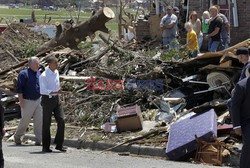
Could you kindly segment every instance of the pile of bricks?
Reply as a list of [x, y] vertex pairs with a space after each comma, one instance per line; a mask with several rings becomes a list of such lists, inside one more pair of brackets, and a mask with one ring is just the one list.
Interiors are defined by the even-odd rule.
[[150, 33], [150, 25], [148, 20], [143, 19], [139, 19], [137, 22], [136, 27], [136, 40], [139, 41], [143, 41], [143, 40], [151, 38]]

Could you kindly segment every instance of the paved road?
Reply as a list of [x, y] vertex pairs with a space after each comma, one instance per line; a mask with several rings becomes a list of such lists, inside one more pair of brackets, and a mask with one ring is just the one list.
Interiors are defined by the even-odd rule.
[[172, 162], [156, 158], [146, 158], [131, 156], [120, 156], [115, 153], [104, 153], [85, 150], [80, 150], [69, 148], [67, 153], [61, 153], [54, 151], [53, 153], [45, 154], [41, 152], [41, 147], [31, 145], [21, 146], [16, 146], [11, 143], [4, 143], [3, 146], [4, 153], [6, 164], [6, 168], [68, 168], [215, 168], [210, 166], [181, 163]]

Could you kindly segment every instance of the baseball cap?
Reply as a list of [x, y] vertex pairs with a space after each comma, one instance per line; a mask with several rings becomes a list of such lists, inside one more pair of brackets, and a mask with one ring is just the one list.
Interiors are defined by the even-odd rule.
[[248, 48], [245, 47], [241, 47], [237, 49], [236, 54], [237, 55], [249, 55], [249, 51]]

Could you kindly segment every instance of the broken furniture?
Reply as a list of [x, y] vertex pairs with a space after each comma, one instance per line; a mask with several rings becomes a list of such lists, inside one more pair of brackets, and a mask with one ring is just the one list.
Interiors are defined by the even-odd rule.
[[185, 155], [194, 151], [197, 149], [197, 144], [195, 136], [209, 142], [214, 140], [214, 137], [218, 136], [217, 135], [217, 116], [214, 110], [212, 109], [202, 114], [197, 115], [197, 114], [180, 121], [178, 121], [175, 123], [171, 125], [168, 140], [166, 151], [167, 157], [172, 160], [178, 160]]
[[143, 126], [142, 125], [142, 116], [140, 106], [136, 105], [134, 106], [133, 106], [122, 108], [118, 110], [117, 111], [117, 118], [116, 122], [117, 130], [118, 132], [133, 131], [137, 131], [142, 130]]
[[218, 135], [230, 135], [233, 130], [233, 124], [225, 124], [221, 125], [218, 125]]
[[221, 166], [222, 165], [222, 161], [223, 145], [224, 143], [218, 141], [214, 142], [210, 142], [203, 141], [198, 138], [197, 137], [198, 146], [196, 154], [196, 156], [195, 160], [198, 162], [209, 164], [217, 166]]

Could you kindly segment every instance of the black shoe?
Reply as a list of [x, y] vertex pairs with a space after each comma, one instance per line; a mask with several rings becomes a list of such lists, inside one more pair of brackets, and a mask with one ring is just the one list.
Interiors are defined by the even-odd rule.
[[53, 151], [50, 149], [43, 148], [42, 151], [43, 152], [47, 153], [51, 153]]
[[67, 150], [67, 148], [62, 146], [58, 146], [60, 147], [56, 146], [55, 149], [61, 151], [62, 152], [66, 152]]

